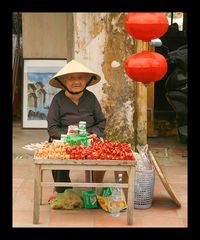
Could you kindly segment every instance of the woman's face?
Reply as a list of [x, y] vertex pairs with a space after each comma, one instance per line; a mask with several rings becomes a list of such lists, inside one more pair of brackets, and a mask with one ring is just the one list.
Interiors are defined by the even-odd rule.
[[88, 78], [88, 74], [86, 73], [71, 73], [73, 74], [69, 74], [64, 77], [65, 82], [64, 80], [66, 86], [69, 90], [73, 92], [77, 92], [81, 91], [85, 88]]

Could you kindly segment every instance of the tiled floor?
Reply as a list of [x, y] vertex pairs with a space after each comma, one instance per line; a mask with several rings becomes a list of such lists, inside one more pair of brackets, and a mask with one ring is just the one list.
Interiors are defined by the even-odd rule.
[[[187, 227], [187, 145], [179, 143], [177, 137], [151, 138], [148, 139], [149, 149], [153, 152], [154, 156], [159, 162], [163, 172], [164, 172], [168, 181], [182, 205], [182, 208], [177, 208], [170, 197], [156, 173], [153, 201], [151, 207], [147, 209], [134, 209], [134, 223], [130, 226], [127, 225], [126, 212], [121, 212], [120, 218], [114, 218], [108, 213], [99, 208], [95, 209], [65, 210], [52, 210], [47, 203], [47, 200], [52, 191], [52, 187], [45, 187], [43, 190], [43, 204], [40, 208], [40, 219], [39, 224], [35, 225], [32, 223], [33, 219], [33, 189], [34, 167], [32, 159], [33, 152], [23, 149], [24, 145], [43, 141], [48, 139], [47, 130], [34, 130], [22, 129], [17, 126], [13, 128], [13, 227], [101, 227], [127, 227], [131, 228], [138, 227]], [[84, 172], [71, 172], [71, 177], [75, 180], [84, 180]], [[44, 175], [45, 180], [52, 180], [51, 172], [46, 171]], [[105, 181], [109, 178], [113, 178], [113, 172], [107, 172], [105, 176]]]

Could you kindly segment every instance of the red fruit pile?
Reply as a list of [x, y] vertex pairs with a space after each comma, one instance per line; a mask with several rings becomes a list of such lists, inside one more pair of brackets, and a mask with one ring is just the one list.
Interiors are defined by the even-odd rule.
[[91, 159], [112, 160], [135, 160], [131, 149], [128, 143], [122, 143], [110, 140], [105, 140], [107, 141], [103, 142], [98, 138], [97, 138], [95, 139], [94, 139], [89, 147], [87, 147], [82, 144], [78, 146], [71, 146], [73, 147], [67, 146], [66, 148], [66, 152], [69, 156], [70, 154], [70, 159], [86, 159], [90, 160]]

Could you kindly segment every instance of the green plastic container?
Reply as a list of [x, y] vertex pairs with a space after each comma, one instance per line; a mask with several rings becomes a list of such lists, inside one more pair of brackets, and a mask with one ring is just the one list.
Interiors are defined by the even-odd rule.
[[84, 206], [86, 208], [97, 208], [97, 200], [95, 192], [92, 190], [88, 190], [86, 191], [82, 191]]
[[79, 146], [80, 144], [84, 144], [85, 146], [89, 146], [88, 136], [87, 135], [83, 136], [72, 136], [68, 135], [65, 139], [64, 143], [67, 144], [65, 143], [70, 143], [70, 146], [75, 146], [73, 145]]

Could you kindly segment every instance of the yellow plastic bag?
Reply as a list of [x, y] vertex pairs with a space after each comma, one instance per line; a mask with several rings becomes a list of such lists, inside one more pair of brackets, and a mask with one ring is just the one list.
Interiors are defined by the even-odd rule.
[[[96, 194], [96, 195], [98, 202], [102, 209], [108, 212], [111, 212], [112, 202], [112, 195], [106, 196], [108, 195], [104, 196], [103, 196]], [[120, 206], [121, 211], [122, 210], [123, 210], [127, 208], [127, 206], [125, 196], [122, 188], [121, 190]], [[111, 191], [112, 194], [112, 189], [110, 189]]]

